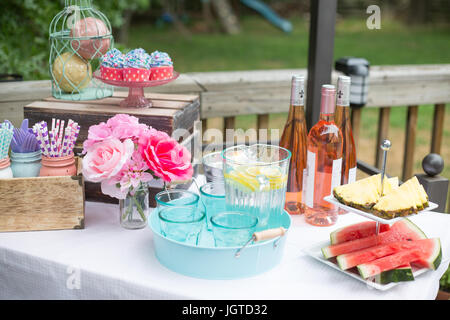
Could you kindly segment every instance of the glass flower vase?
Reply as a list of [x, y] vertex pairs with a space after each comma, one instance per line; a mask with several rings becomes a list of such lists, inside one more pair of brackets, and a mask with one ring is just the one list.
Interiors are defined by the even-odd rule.
[[119, 202], [120, 210], [120, 223], [123, 228], [130, 229], [142, 229], [147, 225], [147, 221], [149, 213], [149, 191], [147, 183], [140, 183], [137, 187], [130, 190], [125, 199], [121, 199]]

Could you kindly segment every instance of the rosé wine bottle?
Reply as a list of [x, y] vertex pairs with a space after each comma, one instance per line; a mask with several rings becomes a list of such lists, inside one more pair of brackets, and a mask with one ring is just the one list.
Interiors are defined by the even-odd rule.
[[[357, 166], [356, 149], [351, 127], [349, 102], [351, 78], [347, 76], [339, 76], [337, 84], [336, 103], [335, 122], [341, 131], [343, 136], [342, 170], [341, 177], [341, 185], [351, 183], [356, 181], [356, 172]], [[339, 214], [344, 214], [348, 211], [339, 208]]]
[[280, 141], [280, 146], [291, 151], [292, 154], [290, 162], [286, 196], [285, 209], [289, 214], [301, 214], [305, 211], [302, 201], [303, 177], [306, 170], [306, 159], [307, 151], [306, 147], [307, 141], [307, 130], [304, 109], [304, 87], [305, 77], [294, 75], [292, 78], [290, 107], [287, 121], [284, 128]]
[[303, 192], [303, 201], [305, 205], [305, 221], [316, 226], [327, 226], [332, 225], [337, 221], [338, 215], [338, 209], [332, 204], [327, 202], [323, 198], [332, 194], [333, 188], [341, 184], [342, 154], [342, 144], [343, 140], [341, 131], [336, 125], [334, 121], [335, 101], [336, 88], [332, 85], [323, 85], [321, 92], [321, 109], [318, 123], [313, 126], [308, 134], [307, 143], [307, 170], [305, 180], [305, 186]]

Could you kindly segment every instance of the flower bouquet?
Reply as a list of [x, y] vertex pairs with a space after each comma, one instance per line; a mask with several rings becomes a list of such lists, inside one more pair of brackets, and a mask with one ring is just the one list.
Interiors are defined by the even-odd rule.
[[154, 179], [161, 179], [166, 183], [188, 180], [192, 178], [193, 170], [191, 163], [191, 155], [189, 151], [166, 133], [155, 129], [139, 122], [138, 118], [125, 114], [118, 114], [107, 121], [90, 127], [88, 133], [88, 137], [83, 144], [83, 175], [87, 181], [100, 182], [102, 192], [107, 195], [119, 199], [121, 224], [125, 228], [134, 229], [146, 227], [148, 213], [148, 182]]

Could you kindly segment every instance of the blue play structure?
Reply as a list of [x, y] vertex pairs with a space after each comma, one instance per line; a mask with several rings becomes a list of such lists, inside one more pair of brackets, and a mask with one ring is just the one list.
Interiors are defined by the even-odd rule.
[[[259, 0], [240, 0], [242, 4], [256, 11], [271, 23], [271, 24], [280, 29], [284, 32], [289, 33], [291, 32], [293, 28], [291, 22], [287, 20], [282, 18], [276, 13], [265, 3]], [[170, 12], [165, 12], [157, 19], [156, 25], [160, 27], [165, 24], [171, 24], [174, 22], [174, 18]], [[186, 16], [182, 17], [182, 21], [188, 20]], [[205, 2], [209, 2], [211, 0], [201, 0]]]
[[289, 21], [284, 19], [280, 17], [267, 5], [261, 1], [257, 0], [241, 0], [241, 3], [254, 10], [261, 14], [263, 16], [271, 23], [285, 32], [288, 33], [292, 31], [292, 25]]

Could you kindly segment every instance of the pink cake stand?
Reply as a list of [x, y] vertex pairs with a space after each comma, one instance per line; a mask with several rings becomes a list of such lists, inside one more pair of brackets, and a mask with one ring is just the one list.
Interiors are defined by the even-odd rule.
[[128, 97], [121, 101], [120, 107], [127, 108], [147, 108], [152, 107], [152, 101], [144, 97], [144, 88], [149, 87], [160, 86], [168, 83], [178, 78], [179, 73], [173, 70], [173, 76], [170, 78], [162, 80], [133, 81], [124, 81], [105, 79], [101, 77], [99, 69], [93, 73], [93, 77], [107, 84], [120, 87], [129, 87], [129, 92]]

